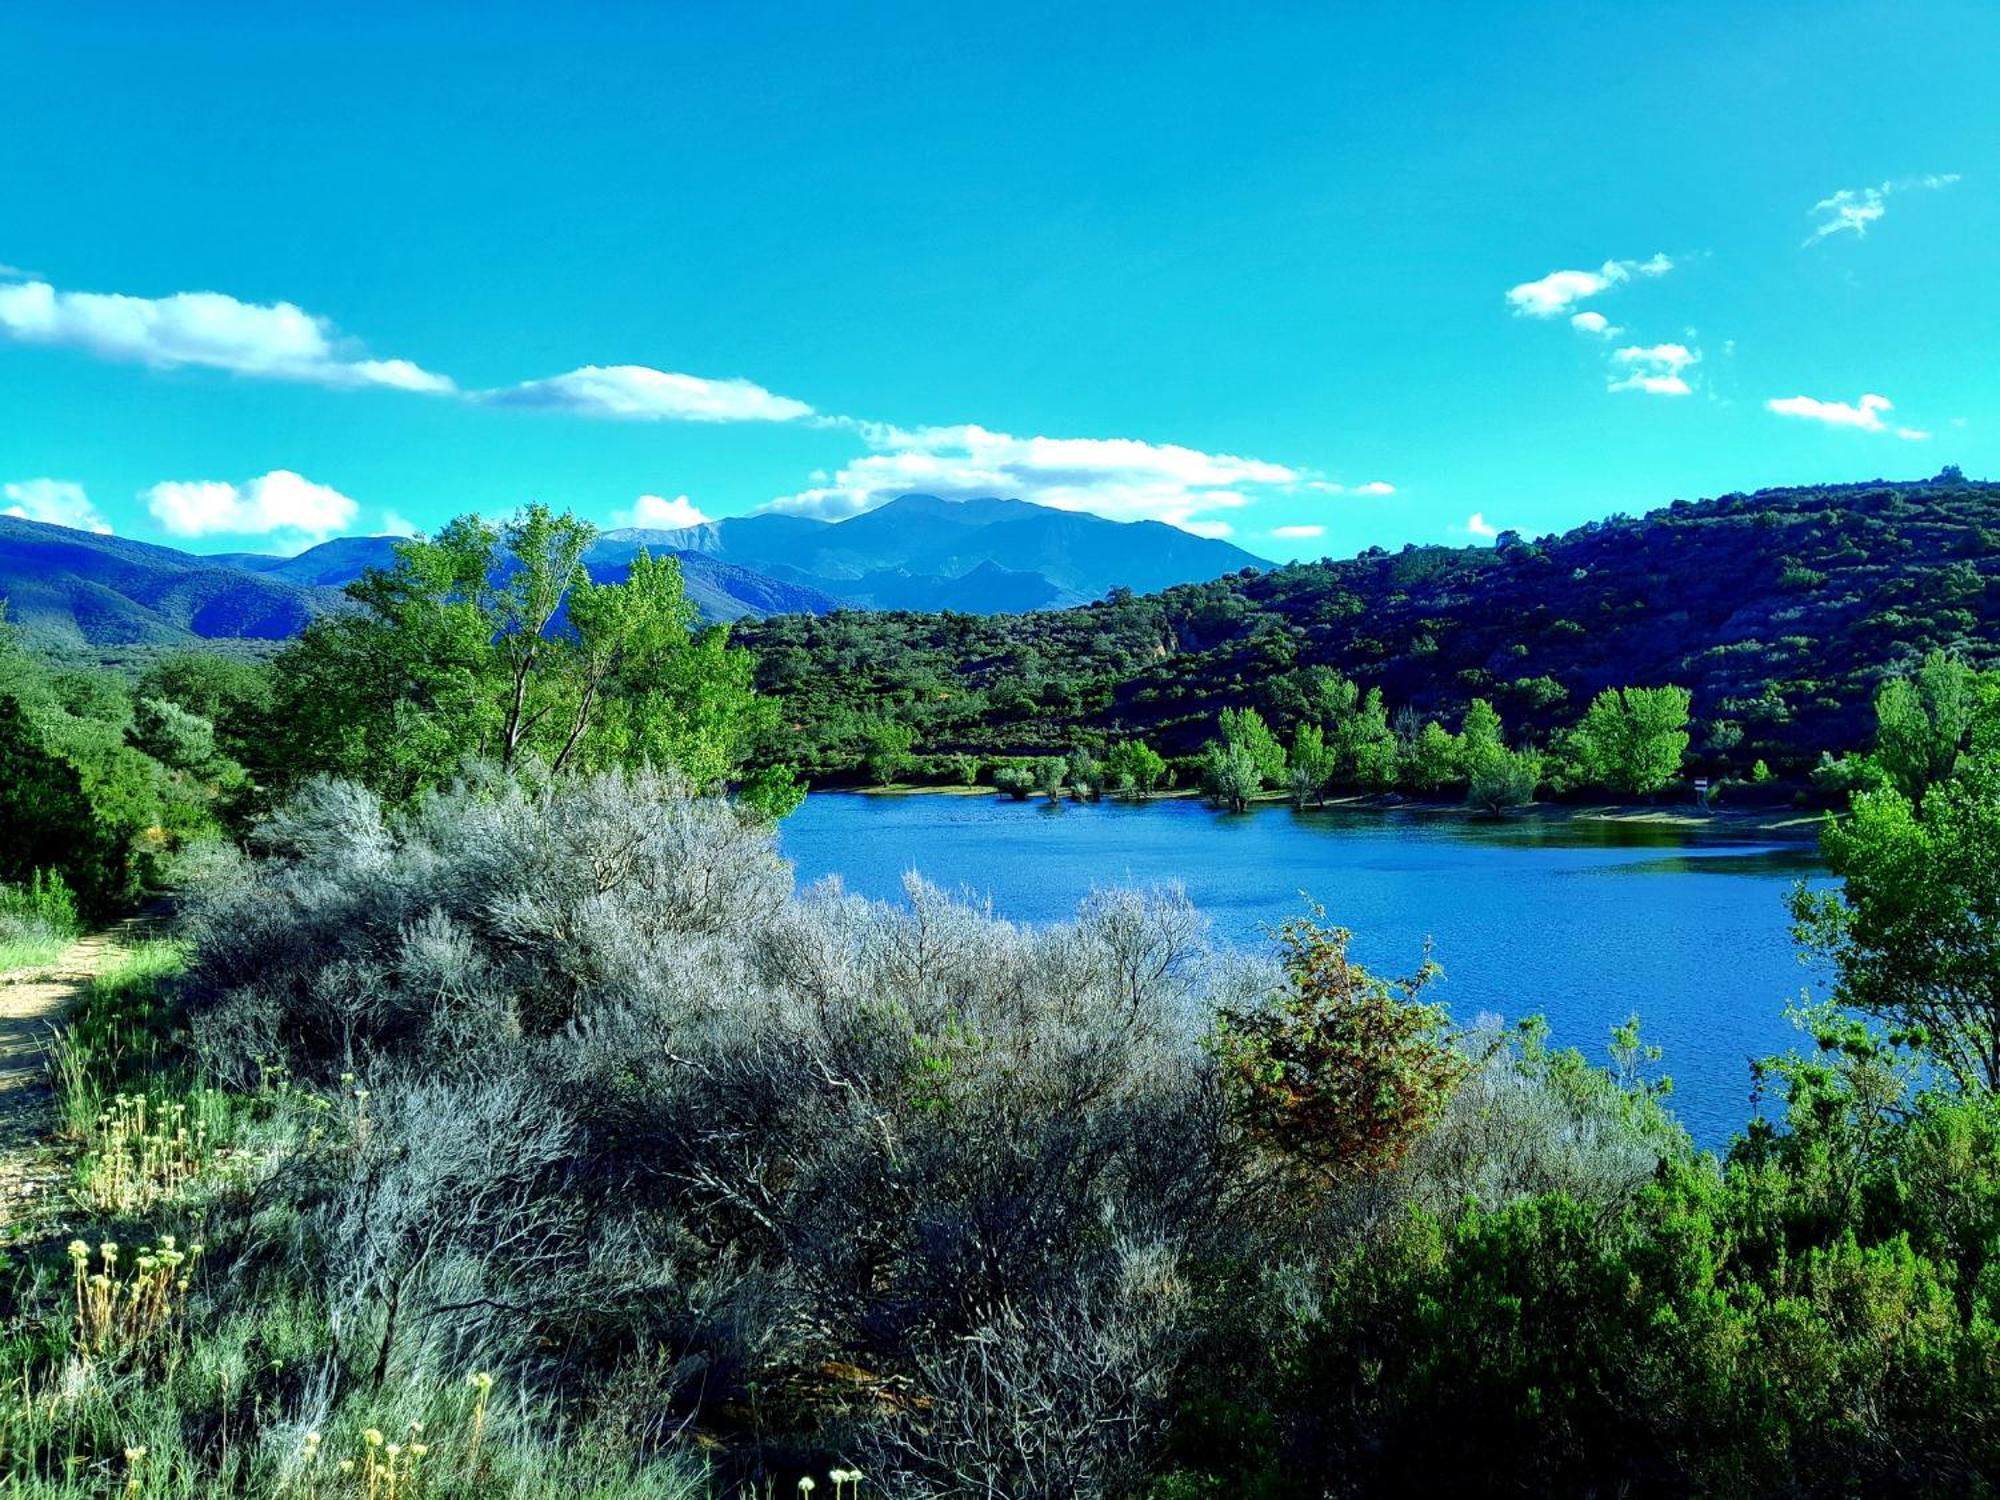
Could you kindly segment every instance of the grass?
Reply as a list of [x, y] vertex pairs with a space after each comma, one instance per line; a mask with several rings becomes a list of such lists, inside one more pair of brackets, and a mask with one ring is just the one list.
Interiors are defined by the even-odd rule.
[[184, 965], [183, 947], [172, 941], [148, 941], [119, 952], [109, 967], [96, 976], [52, 1047], [50, 1058], [64, 1131], [73, 1138], [87, 1138], [129, 1082], [142, 1094], [167, 1090], [183, 1094], [193, 1083], [179, 1017], [163, 983]]
[[812, 1486], [724, 1484], [698, 1455], [634, 1450], [499, 1374], [415, 1369], [375, 1385], [359, 1371], [330, 1321], [327, 1296], [298, 1263], [259, 1254], [303, 1227], [258, 1198], [257, 1179], [322, 1132], [344, 1100], [325, 1100], [283, 1079], [241, 1096], [204, 1086], [169, 984], [185, 959], [179, 944], [152, 941], [125, 951], [93, 981], [53, 1049], [54, 1079], [74, 1188], [55, 1222], [23, 1225], [0, 1264], [0, 1496], [60, 1500], [122, 1496], [174, 1500], [233, 1495], [321, 1500], [727, 1500], [863, 1499], [864, 1476], [843, 1469], [819, 1475]]
[[26, 883], [16, 885], [0, 884], [0, 972], [45, 966], [54, 962], [82, 931], [75, 899], [59, 872], [35, 870]]
[[0, 939], [0, 973], [47, 968], [57, 960], [70, 944], [71, 938], [47, 932], [30, 932]]

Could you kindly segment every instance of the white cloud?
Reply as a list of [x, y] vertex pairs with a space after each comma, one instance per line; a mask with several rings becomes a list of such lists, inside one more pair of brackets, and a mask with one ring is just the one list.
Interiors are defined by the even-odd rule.
[[110, 534], [112, 529], [90, 502], [83, 485], [44, 477], [0, 485], [0, 498], [7, 502], [0, 514], [102, 534]]
[[1322, 525], [1312, 524], [1277, 526], [1271, 532], [1272, 537], [1287, 539], [1309, 539], [1323, 536], [1326, 528]]
[[1395, 486], [1380, 480], [1366, 483], [1356, 487], [1353, 493], [1375, 496], [1385, 496], [1395, 493]]
[[275, 470], [241, 485], [223, 481], [168, 481], [141, 492], [149, 511], [170, 535], [194, 537], [214, 534], [251, 535], [287, 533], [315, 542], [350, 527], [358, 508], [355, 501], [328, 486], [313, 483], [291, 470]]
[[1855, 403], [1821, 400], [1803, 395], [1767, 400], [1766, 408], [1779, 415], [1815, 421], [1825, 425], [1879, 433], [1892, 432], [1901, 439], [1912, 441], [1926, 440], [1932, 435], [1927, 431], [1906, 427], [1892, 427], [1883, 421], [1882, 414], [1894, 410], [1893, 403], [1886, 397], [1873, 393], [1863, 394]]
[[1617, 350], [1612, 357], [1613, 365], [1627, 371], [1625, 378], [1612, 380], [1607, 388], [1612, 391], [1633, 390], [1652, 395], [1684, 396], [1691, 393], [1691, 388], [1681, 372], [1702, 360], [1701, 352], [1678, 343], [1662, 343], [1651, 346], [1630, 346]]
[[1868, 228], [1883, 218], [1887, 210], [1886, 199], [1892, 194], [1914, 190], [1936, 190], [1948, 187], [1962, 180], [1959, 173], [1925, 175], [1884, 182], [1877, 186], [1838, 190], [1814, 204], [1808, 213], [1823, 216], [1803, 244], [1808, 247], [1835, 234], [1851, 232], [1858, 238], [1865, 238]]
[[376, 534], [406, 538], [420, 535], [420, 528], [391, 508], [382, 511], [380, 528]]
[[360, 359], [327, 321], [290, 303], [254, 304], [217, 292], [192, 292], [157, 298], [58, 290], [43, 280], [0, 286], [0, 335], [25, 343], [80, 348], [103, 358], [160, 367], [201, 366], [252, 376], [346, 388], [376, 386], [431, 393], [449, 392], [453, 382], [405, 360]]
[[1156, 519], [1202, 535], [1225, 535], [1225, 525], [1210, 513], [1243, 508], [1258, 491], [1307, 481], [1302, 471], [1266, 461], [1132, 439], [1020, 437], [974, 425], [904, 429], [866, 422], [857, 428], [873, 451], [842, 466], [827, 483], [771, 502], [771, 509], [835, 519], [863, 512], [904, 493], [921, 492], [957, 499], [988, 497], [1018, 498], [1060, 509], [1088, 512], [1116, 520]]
[[37, 274], [31, 271], [4, 263], [0, 263], [0, 279], [11, 280], [31, 280], [38, 279]]
[[1611, 324], [1603, 314], [1595, 311], [1582, 311], [1571, 316], [1571, 326], [1580, 333], [1606, 338], [1614, 337], [1624, 332], [1624, 328]]
[[685, 494], [669, 499], [653, 494], [639, 496], [633, 507], [616, 517], [620, 526], [665, 530], [675, 530], [704, 524], [712, 520], [693, 504]]
[[1663, 253], [1644, 261], [1627, 259], [1607, 261], [1596, 271], [1570, 269], [1553, 271], [1537, 280], [1516, 285], [1507, 292], [1506, 299], [1518, 317], [1550, 318], [1570, 311], [1573, 305], [1599, 295], [1634, 276], [1658, 277], [1672, 270], [1675, 263]]
[[633, 419], [720, 423], [754, 421], [782, 422], [812, 415], [813, 409], [805, 403], [779, 396], [746, 379], [711, 379], [635, 365], [587, 366], [561, 375], [476, 394], [475, 399], [491, 405], [549, 409], [585, 415]]
[[1200, 537], [1216, 540], [1224, 539], [1234, 534], [1234, 527], [1229, 523], [1218, 520], [1191, 520], [1179, 523], [1181, 529]]
[[1486, 521], [1482, 512], [1475, 512], [1467, 519], [1464, 529], [1472, 535], [1487, 538], [1492, 538], [1498, 536], [1498, 529]]

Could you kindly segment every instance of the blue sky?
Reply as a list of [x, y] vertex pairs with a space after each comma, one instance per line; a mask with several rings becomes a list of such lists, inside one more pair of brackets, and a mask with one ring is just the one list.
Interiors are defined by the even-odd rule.
[[292, 550], [323, 534], [417, 527], [541, 499], [608, 524], [739, 514], [769, 504], [837, 516], [902, 490], [1006, 494], [1190, 526], [1274, 558], [1562, 528], [1608, 513], [1769, 484], [2000, 470], [2000, 133], [1991, 77], [2000, 8], [1987, 4], [1545, 5], [774, 5], [162, 6], [16, 1], [0, 13], [0, 508], [201, 550]]

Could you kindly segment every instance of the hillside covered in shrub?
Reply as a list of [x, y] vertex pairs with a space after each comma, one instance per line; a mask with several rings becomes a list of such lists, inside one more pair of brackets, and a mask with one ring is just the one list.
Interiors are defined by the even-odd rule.
[[1931, 480], [1787, 488], [1685, 502], [1536, 539], [1504, 532], [1491, 547], [1418, 547], [1240, 573], [1141, 597], [1126, 592], [1080, 609], [995, 617], [891, 612], [780, 617], [739, 627], [735, 638], [758, 655], [760, 688], [784, 699], [787, 755], [824, 779], [859, 767], [888, 724], [910, 730], [916, 756], [1044, 754], [1136, 736], [1171, 754], [1191, 753], [1212, 736], [1222, 708], [1255, 707], [1283, 731], [1295, 718], [1293, 682], [1305, 668], [1328, 666], [1382, 694], [1390, 712], [1455, 722], [1474, 697], [1488, 699], [1529, 742], [1543, 743], [1608, 687], [1678, 684], [1692, 693], [1692, 769], [1746, 776], [1760, 759], [1782, 776], [1866, 739], [1875, 686], [1940, 647], [1982, 666], [2000, 656], [2000, 486], [1947, 471]]

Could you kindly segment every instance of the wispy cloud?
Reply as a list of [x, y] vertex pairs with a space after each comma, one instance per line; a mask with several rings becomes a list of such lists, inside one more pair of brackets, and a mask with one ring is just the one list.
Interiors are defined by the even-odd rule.
[[1808, 212], [1821, 220], [1803, 243], [1807, 248], [1835, 234], [1850, 233], [1864, 239], [1869, 228], [1883, 218], [1887, 211], [1887, 200], [1891, 195], [1916, 190], [1935, 190], [1948, 187], [1962, 180], [1959, 173], [1925, 175], [1884, 182], [1877, 186], [1838, 190], [1814, 204]]
[[1674, 262], [1661, 252], [1646, 260], [1609, 260], [1596, 270], [1565, 269], [1553, 271], [1536, 280], [1516, 285], [1505, 294], [1507, 302], [1517, 316], [1551, 318], [1569, 312], [1571, 308], [1637, 276], [1652, 278], [1664, 275], [1673, 269]]
[[1580, 333], [1609, 339], [1623, 333], [1623, 328], [1612, 324], [1602, 313], [1595, 311], [1584, 311], [1573, 314], [1570, 320], [1572, 328]]
[[1471, 535], [1489, 539], [1498, 536], [1498, 529], [1487, 521], [1482, 512], [1473, 512], [1464, 524], [1464, 531]]
[[1332, 494], [1349, 494], [1373, 496], [1384, 496], [1396, 493], [1396, 487], [1388, 482], [1377, 480], [1351, 486], [1321, 479], [1310, 479], [1303, 482], [1303, 488], [1319, 493]]
[[1823, 425], [1877, 433], [1891, 433], [1907, 442], [1927, 440], [1931, 434], [1925, 430], [1891, 425], [1883, 420], [1883, 414], [1894, 410], [1894, 405], [1888, 398], [1872, 392], [1861, 396], [1856, 402], [1826, 401], [1803, 395], [1767, 400], [1766, 408], [1778, 415], [1818, 422]]
[[1612, 355], [1613, 371], [1622, 370], [1626, 372], [1622, 378], [1613, 378], [1608, 385], [1610, 391], [1637, 391], [1648, 395], [1686, 396], [1692, 391], [1682, 372], [1701, 361], [1701, 352], [1679, 343], [1662, 343], [1650, 346], [1629, 346], [1618, 350]]
[[0, 485], [0, 499], [6, 502], [0, 514], [102, 534], [110, 534], [112, 529], [90, 502], [82, 484], [48, 478], [37, 478]]
[[813, 415], [813, 408], [804, 402], [777, 395], [746, 379], [712, 379], [637, 365], [586, 366], [560, 375], [478, 393], [472, 398], [488, 405], [543, 409], [610, 418], [710, 423], [783, 422]]
[[620, 526], [650, 529], [675, 530], [704, 524], [711, 520], [683, 494], [670, 499], [656, 494], [641, 495], [628, 510], [620, 513], [616, 519]]
[[219, 480], [167, 481], [141, 492], [148, 510], [168, 533], [179, 536], [286, 534], [309, 542], [321, 540], [347, 529], [358, 511], [356, 502], [333, 488], [310, 481], [292, 470], [275, 470], [241, 484]]
[[77, 348], [105, 359], [165, 368], [195, 366], [220, 369], [241, 375], [343, 388], [384, 387], [430, 393], [449, 392], [453, 382], [403, 359], [367, 359], [325, 319], [288, 302], [253, 304], [219, 292], [186, 292], [158, 298], [59, 290], [44, 280], [0, 285], [0, 336], [24, 343]]
[[1311, 539], [1323, 536], [1326, 529], [1323, 525], [1313, 524], [1300, 524], [1274, 527], [1270, 533], [1274, 538], [1291, 539]]
[[1224, 536], [1233, 528], [1213, 513], [1240, 510], [1256, 496], [1307, 478], [1295, 468], [1260, 460], [1126, 438], [1020, 437], [970, 424], [910, 429], [862, 423], [858, 429], [872, 451], [844, 465], [823, 484], [771, 502], [771, 509], [835, 519], [863, 512], [904, 493], [920, 492], [958, 499], [985, 497], [1019, 498], [1059, 509], [1088, 512], [1116, 520], [1158, 519], [1199, 535]]

